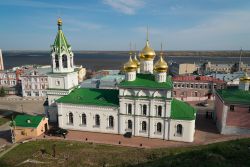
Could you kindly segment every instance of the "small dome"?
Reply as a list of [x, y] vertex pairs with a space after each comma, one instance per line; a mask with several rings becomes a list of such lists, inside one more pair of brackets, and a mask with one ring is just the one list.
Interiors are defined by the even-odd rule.
[[128, 62], [124, 64], [124, 71], [127, 72], [132, 72], [137, 70], [137, 65], [133, 60], [132, 61], [131, 54]]
[[136, 53], [133, 60], [135, 64], [136, 62], [138, 68], [139, 66], [140, 68], [140, 62], [137, 58]]
[[161, 53], [160, 59], [155, 63], [154, 67], [154, 71], [159, 72], [167, 72], [168, 70], [168, 66], [164, 59], [163, 60], [162, 55]]
[[61, 26], [62, 24], [62, 19], [60, 17], [57, 22], [57, 24]]
[[153, 60], [156, 55], [155, 51], [150, 47], [149, 42], [147, 39], [146, 46], [142, 49], [141, 53], [141, 57], [139, 57], [145, 60]]

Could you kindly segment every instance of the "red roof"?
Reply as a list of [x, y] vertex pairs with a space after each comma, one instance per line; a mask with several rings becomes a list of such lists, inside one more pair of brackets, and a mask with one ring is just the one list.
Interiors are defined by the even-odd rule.
[[213, 77], [205, 76], [175, 76], [174, 78], [173, 76], [173, 81], [177, 81], [184, 82], [184, 81], [191, 82], [210, 82], [221, 83], [225, 83], [224, 81]]

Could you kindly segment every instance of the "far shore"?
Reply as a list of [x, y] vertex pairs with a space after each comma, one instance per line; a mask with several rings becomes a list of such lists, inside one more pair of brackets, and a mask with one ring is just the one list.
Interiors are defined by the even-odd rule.
[[[165, 50], [163, 51], [166, 56], [176, 56], [180, 57], [184, 56], [186, 57], [188, 56], [193, 57], [197, 56], [198, 57], [202, 56], [203, 57], [239, 57], [240, 55], [240, 51], [238, 50], [230, 50], [212, 51], [171, 51], [167, 51]], [[112, 55], [121, 56], [128, 55], [128, 52], [130, 51], [89, 51], [73, 50], [74, 53], [81, 54], [103, 54], [103, 56], [108, 55]], [[3, 52], [3, 54], [8, 52], [11, 53], [15, 52], [20, 53], [29, 53], [34, 52], [39, 53], [37, 52], [44, 53], [50, 53], [50, 51], [42, 50], [44, 51], [34, 50], [6, 50], [8, 51], [2, 50]], [[250, 50], [243, 50], [241, 57], [250, 57]], [[156, 54], [159, 54], [160, 51], [156, 51]]]

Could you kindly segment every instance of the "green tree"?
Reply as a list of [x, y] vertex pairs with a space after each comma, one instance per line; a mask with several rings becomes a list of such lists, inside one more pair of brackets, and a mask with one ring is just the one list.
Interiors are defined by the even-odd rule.
[[0, 97], [4, 97], [6, 94], [5, 89], [2, 87], [1, 86], [0, 93]]

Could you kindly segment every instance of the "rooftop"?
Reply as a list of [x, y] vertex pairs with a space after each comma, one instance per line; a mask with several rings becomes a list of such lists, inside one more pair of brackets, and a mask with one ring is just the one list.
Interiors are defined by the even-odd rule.
[[62, 103], [81, 104], [88, 105], [107, 106], [118, 107], [119, 105], [119, 92], [118, 90], [102, 89], [81, 88], [76, 88], [78, 89], [74, 89], [69, 95], [62, 97], [56, 101], [58, 102], [56, 103]]
[[226, 102], [236, 104], [243, 104], [250, 105], [250, 91], [247, 91], [241, 90], [237, 88], [227, 88], [229, 89], [217, 90], [217, 94]]
[[173, 99], [171, 103], [171, 114], [170, 118], [172, 119], [183, 120], [195, 120], [196, 116], [196, 110], [191, 106], [187, 103], [182, 101], [176, 100], [178, 99]]
[[120, 83], [119, 86], [122, 87], [139, 88], [148, 88], [165, 89], [172, 89], [173, 86], [172, 81], [172, 77], [170, 76], [168, 76], [165, 83], [159, 83], [155, 81], [155, 76], [152, 74], [137, 74], [136, 79], [135, 81], [125, 81], [125, 80]]
[[42, 116], [33, 116], [25, 114], [26, 115], [17, 115], [14, 120], [16, 126], [21, 127], [30, 127], [35, 128], [39, 125], [41, 121], [44, 117]]
[[175, 76], [174, 78], [173, 76], [173, 81], [177, 81], [184, 82], [182, 81], [191, 82], [211, 82], [220, 83], [224, 83], [224, 81], [213, 77], [207, 76]]

